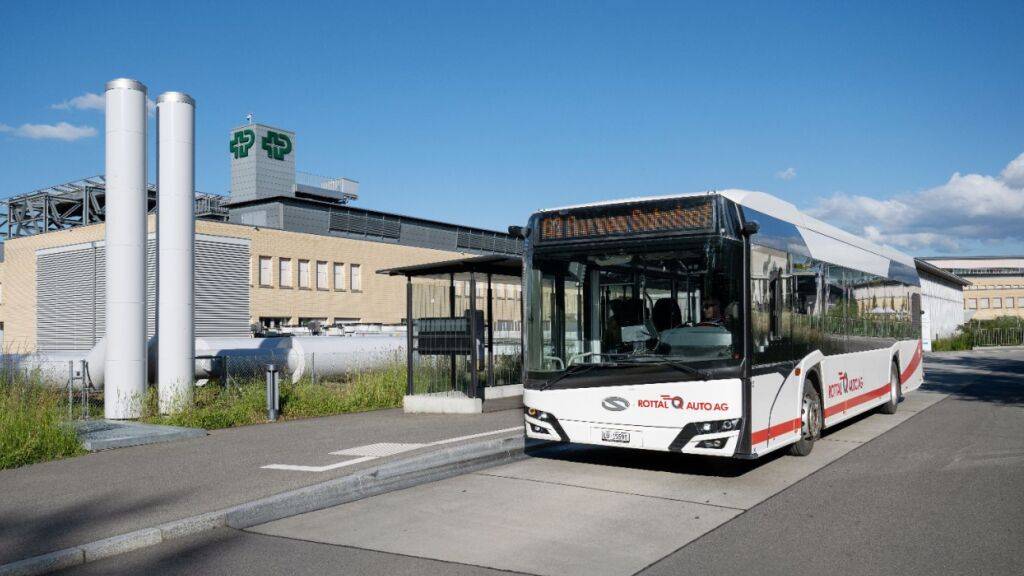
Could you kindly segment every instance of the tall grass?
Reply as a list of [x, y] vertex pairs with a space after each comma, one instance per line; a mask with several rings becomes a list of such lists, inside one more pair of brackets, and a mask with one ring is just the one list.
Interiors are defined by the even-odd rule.
[[[288, 420], [397, 407], [401, 406], [405, 388], [406, 369], [402, 363], [394, 363], [383, 367], [362, 371], [336, 382], [303, 380], [293, 383], [282, 377], [280, 389], [280, 418]], [[258, 379], [245, 379], [226, 387], [209, 385], [195, 389], [192, 401], [176, 414], [159, 415], [155, 389], [151, 389], [144, 400], [142, 421], [170, 425], [215, 429], [262, 423], [267, 422], [265, 382]]]
[[39, 462], [78, 455], [86, 452], [77, 439], [74, 429], [64, 422], [67, 415], [67, 407], [61, 390], [46, 386], [30, 375], [4, 374], [0, 381], [0, 469], [13, 468]]

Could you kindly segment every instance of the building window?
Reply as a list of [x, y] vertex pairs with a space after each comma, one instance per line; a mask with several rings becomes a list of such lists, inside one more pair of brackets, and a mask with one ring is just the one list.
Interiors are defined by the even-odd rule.
[[337, 290], [342, 291], [346, 289], [345, 280], [344, 264], [335, 262], [333, 265], [334, 289]]
[[350, 264], [350, 286], [352, 291], [361, 291], [361, 268], [359, 264]]
[[981, 298], [979, 301], [979, 309], [988, 309], [989, 307], [989, 299], [987, 298]]
[[259, 282], [261, 286], [268, 287], [272, 286], [272, 257], [261, 256], [259, 260], [260, 265], [259, 272]]
[[994, 297], [992, 300], [992, 308], [997, 309], [1001, 309], [1002, 307], [1002, 301], [1001, 297]]
[[316, 288], [319, 290], [328, 290], [328, 266], [326, 261], [317, 261], [316, 266]]
[[279, 285], [283, 288], [290, 288], [293, 286], [292, 265], [291, 259], [287, 258], [279, 258]]
[[967, 307], [972, 310], [977, 309], [977, 299], [972, 299], [967, 300]]
[[1006, 297], [1005, 300], [1005, 307], [1009, 309], [1010, 308], [1014, 308], [1015, 303], [1014, 301], [1014, 297]]
[[298, 281], [298, 285], [300, 289], [310, 289], [310, 262], [307, 260], [299, 260], [298, 265], [298, 272], [299, 276]]

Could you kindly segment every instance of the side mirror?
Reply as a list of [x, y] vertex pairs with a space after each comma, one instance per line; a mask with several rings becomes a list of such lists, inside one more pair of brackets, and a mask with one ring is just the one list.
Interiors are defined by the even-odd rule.
[[743, 223], [742, 232], [743, 236], [751, 236], [757, 234], [759, 231], [759, 223], [756, 221], [747, 221]]
[[529, 231], [521, 226], [510, 225], [508, 228], [508, 234], [513, 237], [519, 239], [525, 239], [528, 235]]

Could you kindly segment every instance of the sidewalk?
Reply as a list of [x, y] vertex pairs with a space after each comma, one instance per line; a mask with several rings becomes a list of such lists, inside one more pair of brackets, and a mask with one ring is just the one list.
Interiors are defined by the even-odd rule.
[[[220, 509], [343, 476], [395, 459], [431, 451], [435, 446], [396, 446], [392, 443], [426, 444], [454, 439], [444, 447], [466, 441], [459, 438], [494, 432], [523, 426], [521, 409], [455, 416], [403, 414], [401, 410], [386, 410], [213, 431], [209, 436], [170, 443], [112, 450], [0, 472], [0, 565], [33, 556]], [[330, 454], [343, 450], [350, 454]]]

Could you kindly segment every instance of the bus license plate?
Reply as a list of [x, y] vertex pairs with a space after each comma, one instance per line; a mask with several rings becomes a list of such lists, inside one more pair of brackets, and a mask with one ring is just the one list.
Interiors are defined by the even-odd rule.
[[630, 432], [619, 430], [613, 430], [601, 429], [601, 439], [606, 442], [625, 443], [630, 443]]

